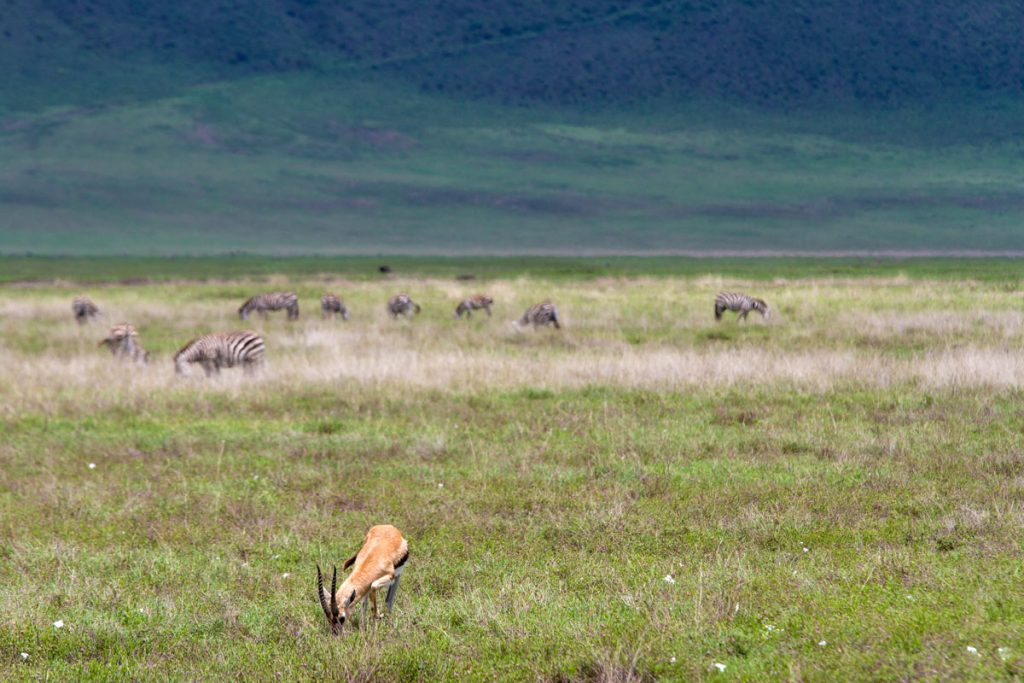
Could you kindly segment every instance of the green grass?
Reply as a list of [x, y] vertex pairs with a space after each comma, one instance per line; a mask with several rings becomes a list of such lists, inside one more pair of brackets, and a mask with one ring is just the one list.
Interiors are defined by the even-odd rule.
[[[1011, 680], [1024, 675], [1021, 515], [1024, 366], [1013, 359], [1024, 340], [1017, 279], [985, 262], [843, 263], [836, 279], [825, 262], [754, 262], [741, 280], [741, 262], [651, 263], [656, 279], [638, 275], [643, 261], [615, 261], [609, 278], [594, 277], [592, 262], [398, 260], [406, 274], [378, 281], [370, 260], [339, 260], [326, 277], [308, 261], [241, 258], [203, 261], [102, 262], [110, 284], [86, 289], [111, 316], [133, 320], [154, 357], [150, 368], [119, 367], [94, 346], [106, 325], [75, 326], [67, 306], [96, 262], [20, 259], [23, 275], [51, 281], [0, 286], [0, 343], [8, 360], [0, 369], [0, 677], [11, 680], [321, 679], [386, 680]], [[410, 540], [411, 558], [393, 614], [381, 623], [355, 621], [331, 639], [313, 592], [315, 567], [346, 559], [372, 523], [395, 523]], [[192, 333], [238, 325], [233, 311], [247, 292], [274, 285], [299, 291], [304, 313], [297, 323], [252, 320], [268, 340], [269, 367], [254, 379], [231, 372], [214, 381], [173, 378], [168, 357]], [[708, 299], [723, 283], [763, 294], [777, 310], [773, 323], [713, 322]], [[545, 294], [553, 297], [567, 322], [563, 331], [510, 332], [505, 321]], [[451, 319], [456, 292], [478, 286], [497, 295], [495, 318]], [[413, 322], [386, 321], [382, 301], [397, 287], [411, 292], [425, 309]], [[314, 298], [328, 286], [342, 292], [354, 314], [349, 323], [319, 321]], [[488, 275], [481, 283], [453, 281], [469, 262]], [[115, 284], [138, 268], [156, 273], [151, 284]], [[807, 364], [818, 357], [853, 360], [835, 372]], [[209, 282], [194, 281], [226, 263], [242, 264]], [[726, 358], [741, 366], [737, 380], [717, 368]], [[630, 375], [601, 374], [626, 356]]]

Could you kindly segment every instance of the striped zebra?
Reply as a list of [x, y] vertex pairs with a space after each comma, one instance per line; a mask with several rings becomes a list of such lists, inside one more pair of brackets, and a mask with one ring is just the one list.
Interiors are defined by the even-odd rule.
[[175, 370], [178, 375], [188, 375], [188, 365], [196, 363], [200, 364], [207, 376], [218, 374], [222, 367], [230, 368], [240, 364], [249, 374], [263, 364], [265, 350], [263, 338], [257, 333], [252, 331], [239, 331], [235, 332], [204, 335], [190, 341], [174, 356]]
[[760, 313], [765, 321], [770, 318], [771, 312], [767, 303], [763, 300], [754, 298], [744, 294], [731, 292], [719, 292], [715, 298], [715, 320], [721, 320], [723, 312], [727, 310], [738, 312], [738, 319], [745, 320], [750, 311], [754, 310]]
[[406, 294], [402, 293], [394, 296], [389, 299], [387, 305], [387, 310], [389, 314], [393, 319], [397, 319], [401, 315], [410, 317], [421, 312], [421, 307], [417, 304]]
[[72, 305], [72, 309], [75, 319], [79, 324], [83, 324], [95, 318], [100, 313], [99, 309], [89, 297], [82, 295], [74, 299]]
[[256, 295], [247, 300], [238, 310], [240, 319], [246, 320], [253, 311], [257, 312], [264, 318], [268, 316], [268, 312], [287, 309], [287, 319], [292, 320], [299, 318], [298, 296], [291, 292], [275, 292]]
[[561, 328], [556, 307], [550, 301], [536, 304], [527, 309], [518, 322], [519, 327], [523, 327], [532, 324], [535, 329], [542, 326], [552, 325], [557, 329]]
[[323, 318], [330, 318], [336, 315], [340, 315], [346, 322], [349, 318], [349, 312], [343, 301], [334, 294], [329, 293], [321, 296], [321, 309]]
[[492, 314], [491, 309], [494, 300], [490, 297], [482, 294], [477, 294], [466, 299], [459, 303], [455, 310], [455, 318], [461, 318], [464, 313], [467, 319], [471, 317], [472, 311], [483, 309], [490, 318]]
[[109, 331], [107, 337], [99, 342], [99, 346], [107, 346], [115, 358], [123, 359], [142, 364], [148, 363], [149, 355], [141, 345], [138, 334], [134, 326], [127, 323], [121, 323], [112, 326]]

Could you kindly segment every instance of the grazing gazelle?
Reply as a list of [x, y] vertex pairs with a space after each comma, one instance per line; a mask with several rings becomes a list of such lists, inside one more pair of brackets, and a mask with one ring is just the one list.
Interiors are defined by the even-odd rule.
[[378, 619], [382, 616], [376, 594], [381, 588], [388, 587], [386, 598], [387, 609], [391, 611], [401, 576], [409, 555], [407, 542], [396, 527], [389, 525], [376, 525], [368, 531], [361, 549], [343, 564], [343, 570], [353, 565], [352, 572], [339, 588], [337, 584], [337, 567], [333, 568], [330, 595], [324, 590], [322, 573], [317, 563], [317, 591], [321, 606], [334, 635], [340, 634], [347, 617], [349, 607], [368, 597], [372, 603], [374, 614]]

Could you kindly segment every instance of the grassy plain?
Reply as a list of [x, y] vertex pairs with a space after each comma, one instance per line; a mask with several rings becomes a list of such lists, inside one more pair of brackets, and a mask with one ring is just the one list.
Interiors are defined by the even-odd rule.
[[[605, 680], [805, 680], [1014, 679], [1024, 674], [1024, 594], [1021, 590], [1024, 483], [1024, 316], [1013, 262], [867, 264], [784, 261], [717, 263], [673, 274], [669, 263], [603, 277], [591, 261], [540, 272], [509, 262], [476, 262], [477, 281], [453, 280], [470, 262], [409, 261], [393, 276], [381, 277], [357, 260], [350, 270], [280, 268], [200, 281], [166, 263], [152, 281], [121, 284], [128, 265], [85, 278], [52, 279], [68, 262], [25, 271], [0, 288], [0, 669], [3, 679], [101, 679]], [[382, 623], [355, 622], [340, 639], [329, 638], [313, 592], [313, 563], [341, 562], [371, 523], [396, 523], [410, 539], [411, 559], [393, 615]], [[228, 371], [215, 380], [174, 378], [169, 358], [191, 335], [241, 326], [233, 313], [246, 295], [278, 286], [301, 294], [302, 319], [251, 321], [268, 339], [268, 367], [253, 379]], [[154, 360], [145, 368], [122, 367], [94, 346], [110, 322], [134, 322]], [[757, 292], [776, 309], [771, 322], [713, 322], [711, 298], [721, 287]], [[529, 303], [549, 297], [561, 307], [565, 330], [518, 331], [509, 324]], [[495, 318], [451, 319], [458, 296], [481, 289], [497, 298]], [[386, 297], [404, 289], [425, 307], [418, 319], [393, 323], [383, 315]], [[107, 313], [104, 321], [79, 328], [70, 318], [70, 299], [86, 290]], [[316, 300], [327, 289], [343, 295], [354, 313], [350, 322], [320, 321]]]

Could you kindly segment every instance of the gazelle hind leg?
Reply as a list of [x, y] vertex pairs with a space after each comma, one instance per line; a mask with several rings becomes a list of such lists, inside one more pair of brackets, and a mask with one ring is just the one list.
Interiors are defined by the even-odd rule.
[[393, 608], [393, 604], [399, 585], [401, 576], [400, 574], [396, 574], [395, 578], [388, 588], [385, 601], [388, 613], [391, 613]]

